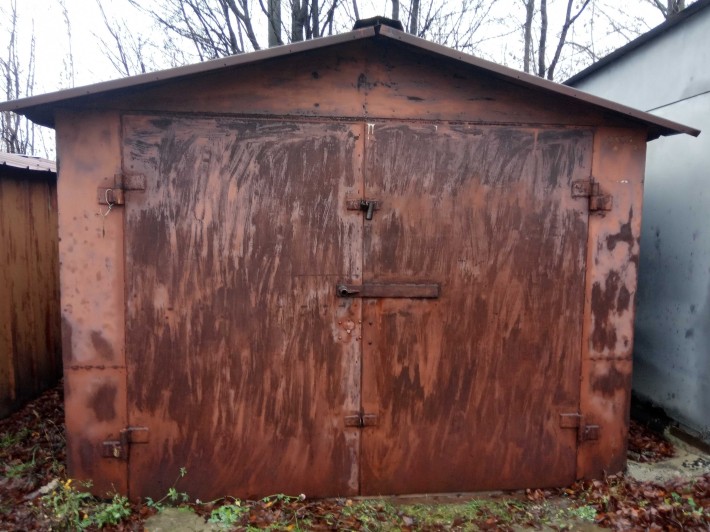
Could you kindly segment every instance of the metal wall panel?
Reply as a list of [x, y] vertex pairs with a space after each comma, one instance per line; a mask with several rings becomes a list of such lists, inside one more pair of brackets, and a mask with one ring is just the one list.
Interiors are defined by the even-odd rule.
[[362, 492], [367, 494], [442, 492], [567, 485], [576, 478], [577, 430], [560, 425], [560, 414], [578, 412], [588, 208], [586, 198], [572, 198], [572, 181], [590, 179], [592, 159], [591, 131], [378, 123], [367, 129], [365, 195], [382, 201], [382, 207], [365, 226], [364, 279], [372, 283], [428, 281], [442, 284], [438, 299], [367, 299], [364, 311], [363, 413], [377, 413], [377, 425], [363, 428]]
[[206, 501], [226, 495], [257, 497], [279, 492], [317, 496], [358, 494], [359, 430], [345, 425], [345, 416], [360, 409], [360, 335], [353, 331], [361, 321], [360, 301], [336, 298], [336, 282], [342, 278], [360, 278], [362, 214], [345, 209], [346, 200], [361, 192], [361, 126], [356, 124], [128, 116], [124, 118], [124, 169], [127, 175], [144, 174], [147, 190], [126, 193], [126, 240], [127, 346], [129, 425], [149, 428], [148, 441], [130, 447], [130, 492], [133, 497], [160, 497], [171, 486], [181, 467], [188, 468], [190, 495]]

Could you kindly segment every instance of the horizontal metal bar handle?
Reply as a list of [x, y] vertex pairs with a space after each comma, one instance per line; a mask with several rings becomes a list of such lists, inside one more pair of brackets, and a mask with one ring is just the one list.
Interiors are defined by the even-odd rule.
[[366, 283], [359, 285], [340, 283], [336, 286], [336, 292], [339, 297], [380, 298], [419, 298], [434, 299], [439, 297], [440, 293], [440, 285], [437, 283]]

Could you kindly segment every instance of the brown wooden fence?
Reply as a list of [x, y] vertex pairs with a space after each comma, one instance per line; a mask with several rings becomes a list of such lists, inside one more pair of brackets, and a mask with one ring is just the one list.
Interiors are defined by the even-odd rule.
[[0, 154], [0, 418], [6, 416], [58, 381], [62, 374], [60, 340], [57, 229], [56, 175], [53, 163], [30, 158], [23, 169], [20, 156]]

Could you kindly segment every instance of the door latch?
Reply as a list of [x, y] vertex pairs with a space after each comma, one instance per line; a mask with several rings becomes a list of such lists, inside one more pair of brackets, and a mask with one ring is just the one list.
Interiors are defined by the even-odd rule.
[[372, 220], [376, 203], [371, 200], [361, 200], [360, 205], [361, 210], [366, 212], [365, 217], [367, 221]]
[[369, 221], [373, 219], [374, 211], [381, 209], [381, 201], [372, 199], [356, 199], [354, 200], [349, 200], [346, 202], [347, 210], [355, 210], [365, 212], [365, 219]]
[[353, 285], [349, 285], [341, 284], [336, 287], [337, 294], [341, 297], [350, 297], [358, 295], [361, 290]]

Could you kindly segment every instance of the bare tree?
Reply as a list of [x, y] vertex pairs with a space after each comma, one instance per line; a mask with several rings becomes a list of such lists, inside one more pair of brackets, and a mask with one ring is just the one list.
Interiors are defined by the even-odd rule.
[[523, 27], [524, 33], [524, 47], [523, 66], [524, 72], [529, 73], [530, 71], [530, 59], [532, 55], [532, 28], [535, 5], [535, 0], [523, 0], [526, 12], [525, 22]]
[[[538, 76], [553, 80], [555, 75], [555, 71], [560, 59], [563, 49], [568, 43], [568, 32], [572, 26], [590, 4], [591, 0], [578, 1], [576, 9], [573, 13], [574, 0], [567, 0], [564, 21], [558, 34], [554, 53], [551, 62], [547, 63], [548, 12], [547, 0], [539, 0], [539, 13], [540, 19], [537, 43], [537, 67], [534, 72]], [[535, 0], [523, 0], [526, 12], [526, 17], [523, 26], [523, 45], [524, 49], [523, 62], [523, 68], [525, 72], [531, 72], [531, 59], [534, 47], [533, 36], [533, 31], [535, 8]]]
[[418, 21], [419, 23], [420, 0], [412, 0], [411, 5], [409, 21], [408, 29], [409, 33], [414, 35], [418, 35], [419, 30]]
[[105, 55], [118, 73], [123, 76], [128, 76], [145, 73], [149, 70], [145, 49], [148, 44], [145, 38], [139, 33], [132, 31], [129, 23], [124, 19], [108, 16], [101, 0], [96, 0], [107, 32], [110, 37], [108, 41], [94, 33], [95, 37], [102, 47]]
[[[18, 50], [18, 16], [16, 0], [11, 0], [9, 7], [9, 13], [0, 12], [9, 22], [9, 35], [6, 56], [0, 59], [0, 70], [2, 77], [5, 100], [12, 100], [32, 95], [35, 84], [35, 46], [34, 27], [30, 36], [29, 51], [25, 69], [22, 68]], [[34, 153], [36, 132], [34, 124], [24, 117], [8, 111], [3, 111], [0, 115], [0, 149], [11, 153], [28, 154]]]
[[664, 3], [660, 0], [647, 0], [647, 2], [651, 4], [657, 8], [663, 15], [665, 19], [670, 19], [684, 9], [685, 9], [686, 5], [685, 0], [668, 0]]
[[[283, 44], [281, 33], [281, 0], [267, 0], [268, 2], [267, 14], [268, 30], [268, 43], [269, 47], [277, 46]], [[263, 11], [263, 4], [259, 0]]]
[[59, 7], [61, 8], [67, 35], [67, 53], [64, 59], [64, 76], [66, 85], [70, 87], [74, 86], [75, 75], [74, 62], [74, 58], [72, 46], [72, 34], [71, 23], [65, 0], [59, 0]]
[[[460, 50], [471, 53], [476, 51], [479, 44], [490, 37], [481, 30], [485, 25], [496, 22], [490, 15], [498, 0], [460, 0], [456, 2], [443, 2], [439, 0], [412, 0], [408, 1], [392, 0], [392, 19], [403, 20], [403, 25], [408, 32], [422, 38]], [[355, 9], [358, 3], [353, 2]]]

